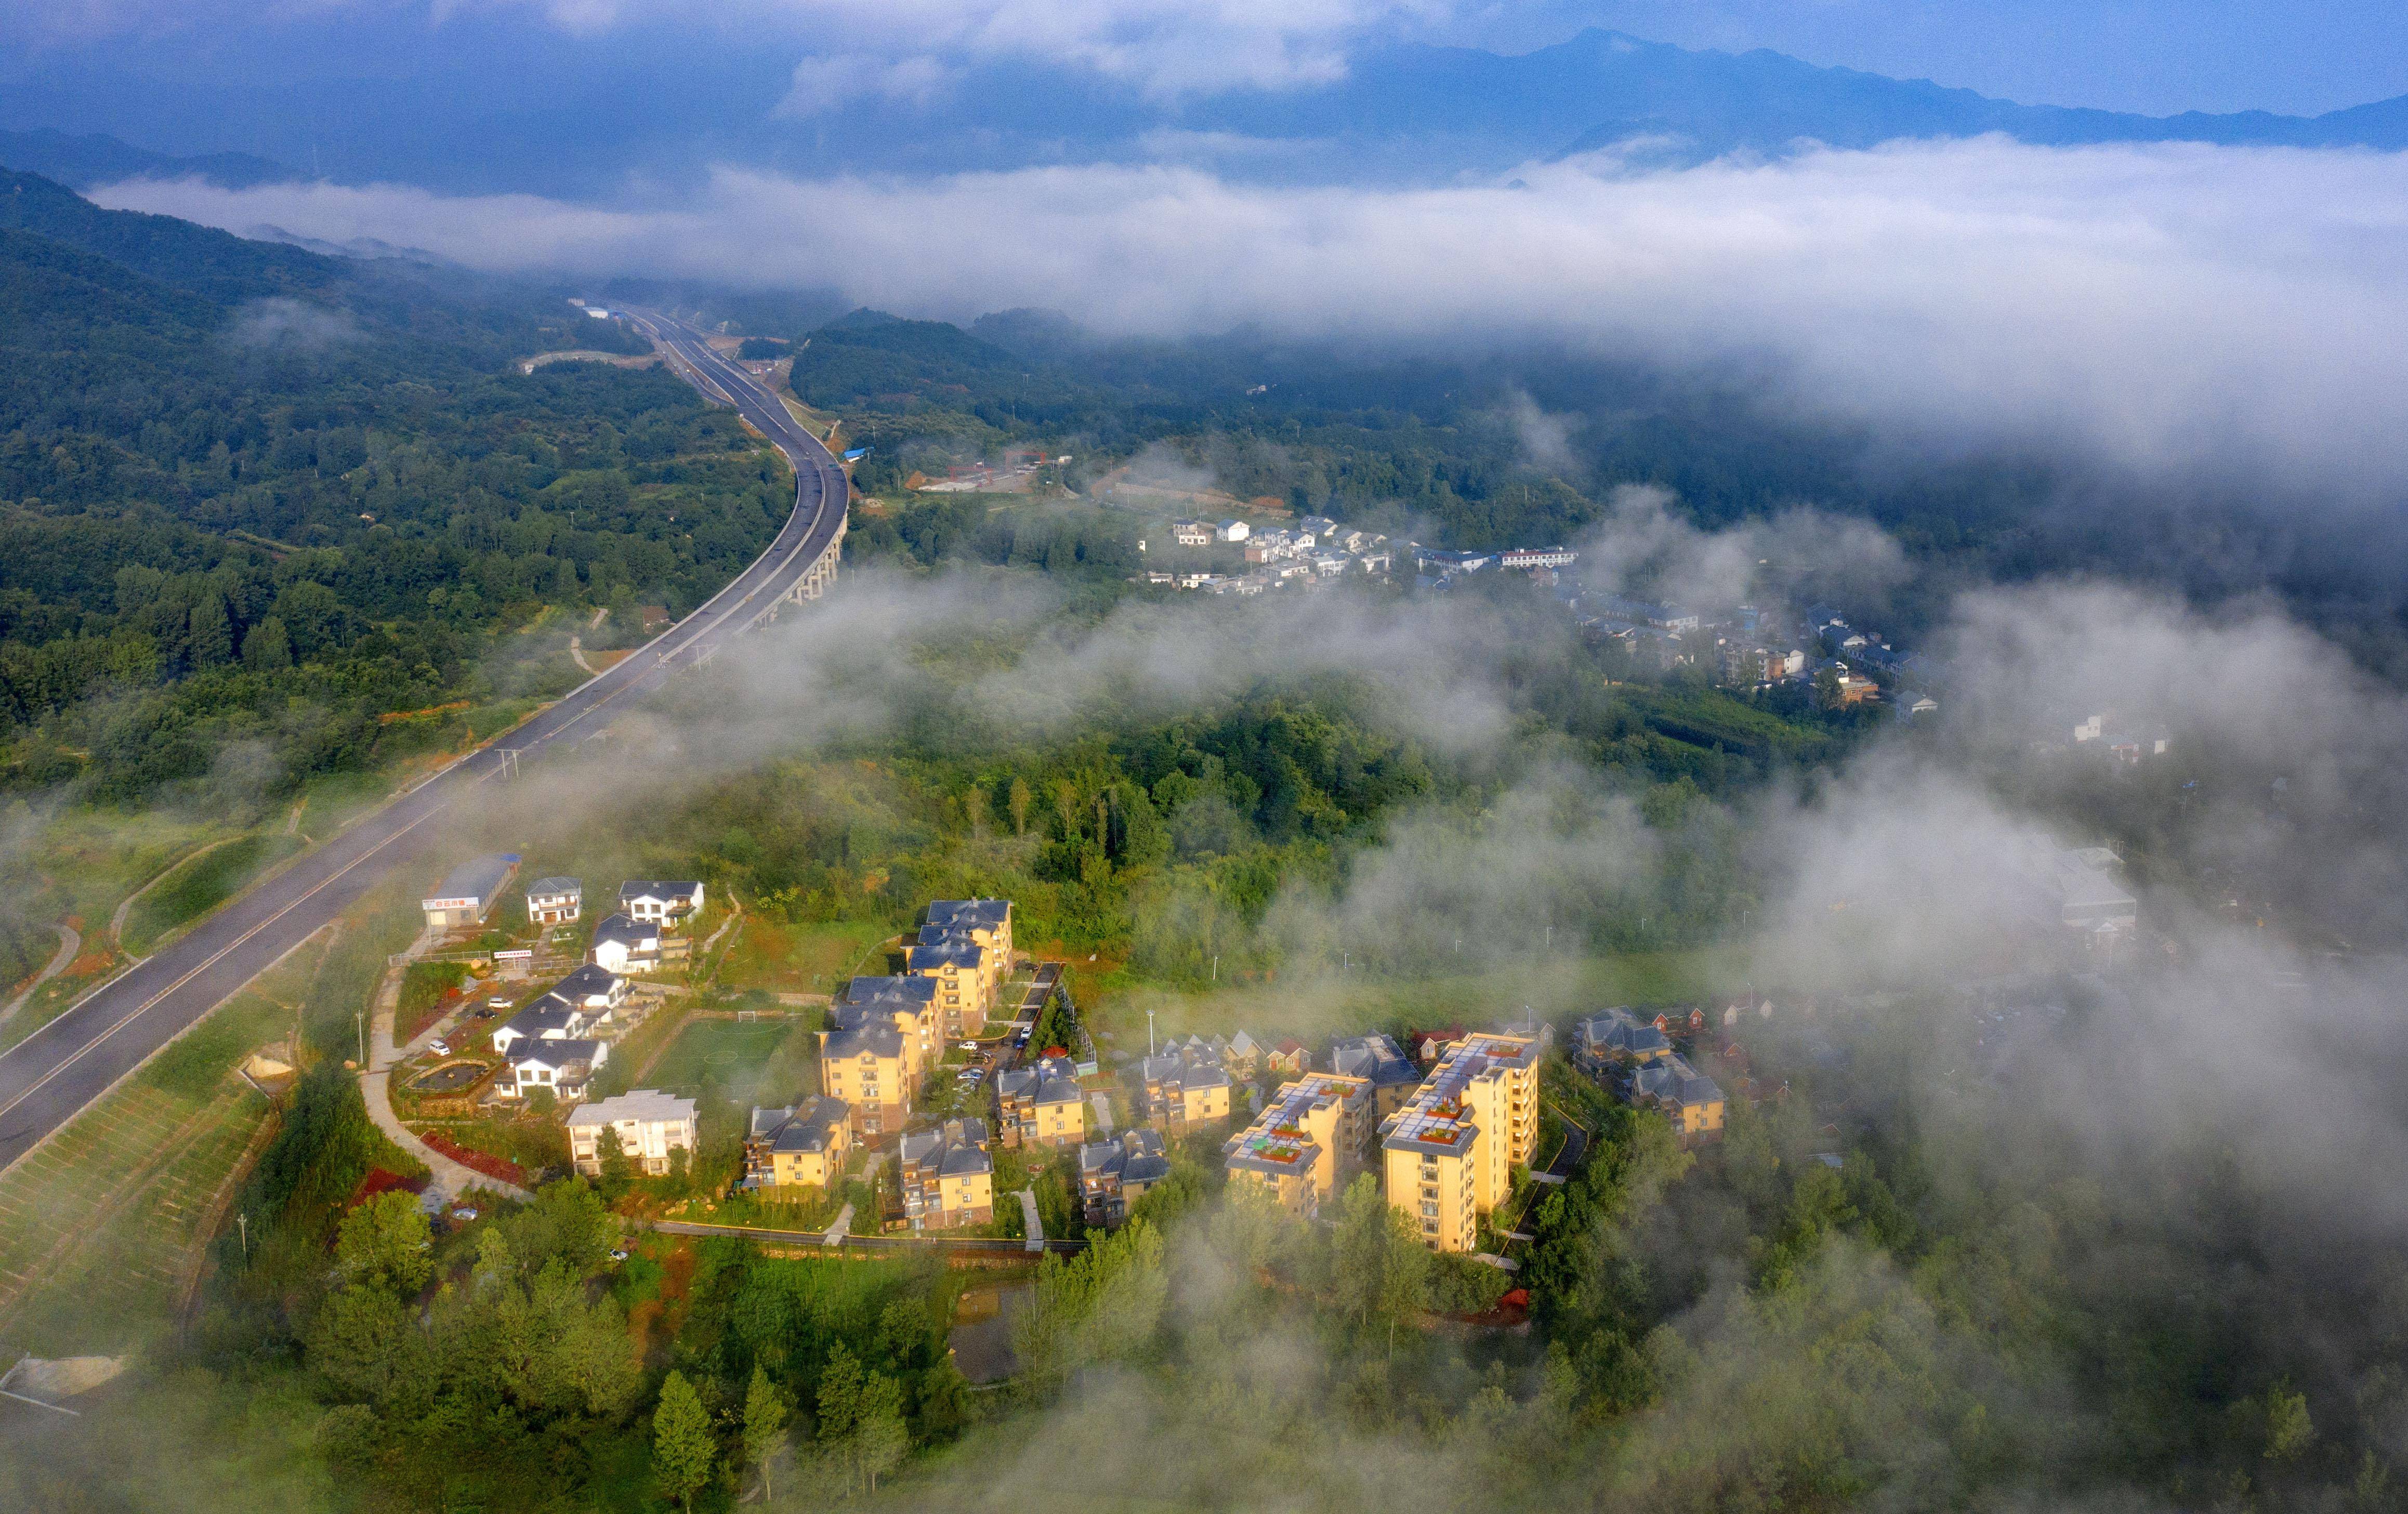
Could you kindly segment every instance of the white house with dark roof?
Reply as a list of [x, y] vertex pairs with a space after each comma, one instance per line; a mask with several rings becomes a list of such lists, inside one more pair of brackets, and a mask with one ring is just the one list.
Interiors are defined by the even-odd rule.
[[525, 1043], [541, 1040], [559, 1041], [582, 1037], [592, 1023], [584, 1009], [548, 997], [526, 1007], [492, 1033], [490, 1041], [495, 1052], [506, 1058], [512, 1056], [513, 1049]]
[[623, 911], [609, 916], [597, 925], [588, 951], [589, 964], [614, 974], [648, 972], [658, 966], [661, 960], [660, 928], [655, 922], [637, 920]]
[[624, 1005], [629, 987], [628, 980], [600, 966], [591, 964], [581, 964], [533, 1003], [532, 1009], [557, 1006], [580, 1009], [594, 1025], [607, 1022], [614, 1012]]
[[637, 921], [663, 924], [673, 924], [701, 911], [705, 897], [704, 884], [697, 880], [631, 879], [623, 883], [619, 894], [620, 910]]
[[525, 904], [530, 923], [537, 925], [558, 925], [577, 922], [581, 917], [581, 881], [575, 878], [553, 876], [535, 880], [525, 890]]
[[606, 1042], [590, 1039], [534, 1039], [522, 1041], [509, 1059], [509, 1078], [497, 1078], [494, 1087], [497, 1098], [525, 1098], [539, 1090], [549, 1090], [564, 1102], [581, 1099], [592, 1075], [607, 1063], [609, 1048]]

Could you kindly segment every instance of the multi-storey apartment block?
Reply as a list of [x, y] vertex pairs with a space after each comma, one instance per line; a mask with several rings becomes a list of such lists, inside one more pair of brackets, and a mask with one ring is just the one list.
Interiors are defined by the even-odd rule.
[[839, 1029], [820, 1032], [823, 1095], [844, 1102], [853, 1109], [858, 1133], [868, 1139], [901, 1131], [910, 1115], [915, 1080], [909, 1073], [905, 1037], [890, 1024], [869, 1024], [858, 1029]]
[[1366, 1163], [1373, 1123], [1371, 1085], [1364, 1078], [1315, 1073], [1283, 1085], [1248, 1127], [1226, 1142], [1224, 1149], [1231, 1183], [1253, 1183], [1266, 1190], [1283, 1206], [1310, 1218]]
[[1384, 1190], [1391, 1205], [1406, 1213], [1426, 1244], [1438, 1250], [1469, 1251], [1475, 1244], [1478, 1220], [1510, 1194], [1512, 1165], [1529, 1162], [1537, 1141], [1539, 1043], [1533, 1038], [1479, 1032], [1450, 1041], [1427, 1078], [1381, 1127]]
[[982, 1036], [999, 980], [990, 965], [994, 953], [970, 936], [928, 926], [907, 950], [908, 970], [912, 977], [933, 982], [944, 1034], [949, 1037]]
[[745, 1145], [745, 1175], [739, 1185], [752, 1190], [813, 1187], [824, 1190], [842, 1173], [851, 1136], [850, 1109], [842, 1100], [823, 1096], [807, 1099], [792, 1108], [754, 1107]]
[[943, 1057], [944, 1018], [938, 1002], [938, 985], [932, 978], [883, 976], [852, 978], [833, 999], [828, 1015], [832, 1029], [858, 1029], [885, 1024], [904, 1038], [908, 1076], [916, 1090], [920, 1078]]
[[898, 1169], [906, 1212], [913, 1229], [940, 1229], [987, 1223], [993, 1219], [993, 1164], [985, 1122], [975, 1118], [946, 1121], [939, 1128], [905, 1135], [898, 1148]]
[[1013, 956], [1012, 905], [1008, 899], [981, 898], [967, 900], [942, 900], [930, 903], [924, 928], [968, 937], [986, 950], [993, 984], [998, 988], [1010, 974]]

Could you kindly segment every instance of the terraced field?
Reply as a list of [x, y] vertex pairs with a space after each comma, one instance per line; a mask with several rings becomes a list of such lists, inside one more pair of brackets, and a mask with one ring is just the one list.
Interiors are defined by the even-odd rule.
[[171, 1325], [183, 1290], [249, 1145], [262, 1130], [268, 1104], [245, 1083], [230, 1075], [203, 1096], [171, 1092], [135, 1078], [87, 1111], [54, 1139], [0, 1178], [0, 1354], [12, 1348], [45, 1354], [118, 1351], [138, 1343]]

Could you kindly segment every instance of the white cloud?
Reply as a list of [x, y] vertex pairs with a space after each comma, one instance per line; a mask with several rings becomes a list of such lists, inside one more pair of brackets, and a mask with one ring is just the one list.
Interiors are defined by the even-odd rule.
[[1254, 322], [1295, 334], [1496, 344], [1564, 339], [1607, 353], [1684, 362], [1738, 358], [1784, 377], [1790, 403], [1816, 417], [1897, 425], [1935, 440], [2074, 442], [2134, 468], [2204, 478], [2236, 467], [2280, 475], [2296, 487], [2387, 490], [2408, 473], [2408, 353], [2388, 335], [2408, 325], [2408, 155], [2169, 146], [2050, 150], [1989, 138], [1624, 176], [1568, 164], [1525, 169], [1527, 186], [1389, 190], [1246, 186], [1173, 167], [1045, 168], [907, 181], [848, 178], [814, 182], [722, 169], [695, 201], [666, 208], [607, 209], [518, 196], [449, 199], [401, 187], [271, 186], [233, 193], [195, 183], [118, 185], [105, 202], [236, 226], [270, 222], [337, 241], [366, 236], [428, 248], [480, 266], [653, 271], [752, 285], [837, 284], [866, 304], [952, 317], [1021, 305], [1058, 307], [1110, 333], [1178, 333]]
[[925, 55], [889, 60], [867, 53], [805, 58], [795, 68], [791, 89], [773, 113], [787, 119], [805, 119], [836, 111], [857, 101], [878, 99], [924, 104], [951, 86], [958, 72], [939, 59]]

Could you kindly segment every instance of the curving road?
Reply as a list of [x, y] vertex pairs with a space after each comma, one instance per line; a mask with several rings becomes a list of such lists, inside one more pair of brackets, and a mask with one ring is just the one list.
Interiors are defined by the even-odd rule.
[[698, 662], [760, 619], [798, 586], [826, 582], [844, 529], [849, 486], [836, 461], [756, 379], [709, 349], [700, 334], [662, 315], [635, 311], [633, 318], [664, 347], [674, 368], [710, 398], [731, 405], [789, 459], [797, 478], [796, 508], [769, 548], [719, 593], [647, 646], [487, 746], [435, 774], [203, 921], [181, 938], [103, 985], [0, 1056], [0, 1170], [6, 1169], [156, 1050], [326, 924], [396, 865], [420, 862], [434, 821], [516, 765], [518, 756], [596, 731], [618, 707], [653, 687], [677, 669]]

